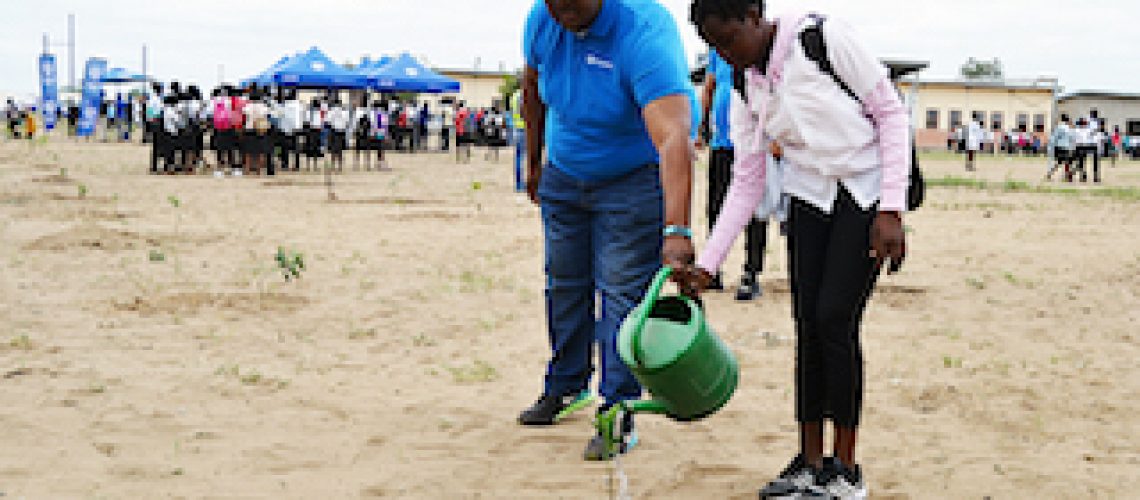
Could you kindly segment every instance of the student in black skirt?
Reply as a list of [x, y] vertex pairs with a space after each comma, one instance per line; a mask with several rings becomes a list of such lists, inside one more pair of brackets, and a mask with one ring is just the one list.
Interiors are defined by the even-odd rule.
[[320, 115], [320, 104], [317, 99], [313, 99], [306, 117], [304, 128], [304, 147], [306, 159], [306, 168], [311, 171], [323, 156], [321, 140], [322, 122]]
[[330, 131], [329, 147], [331, 154], [333, 167], [339, 172], [343, 172], [343, 165], [344, 161], [343, 154], [347, 146], [347, 132], [350, 122], [349, 114], [339, 99], [333, 99], [328, 112]]
[[363, 96], [360, 105], [354, 110], [353, 127], [354, 145], [353, 143], [354, 155], [354, 170], [359, 170], [361, 154], [363, 154], [366, 162], [366, 169], [371, 171], [371, 162], [370, 151], [373, 147], [372, 134], [372, 126], [371, 111], [368, 105], [367, 96]]

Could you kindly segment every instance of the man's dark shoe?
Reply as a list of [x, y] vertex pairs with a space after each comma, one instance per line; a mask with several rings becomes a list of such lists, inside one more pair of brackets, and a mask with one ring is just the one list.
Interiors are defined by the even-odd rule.
[[520, 413], [518, 421], [521, 425], [536, 426], [546, 426], [555, 424], [560, 413], [576, 403], [591, 398], [587, 390], [580, 393], [557, 396], [543, 395], [530, 407]]
[[736, 301], [750, 301], [762, 296], [762, 290], [756, 275], [747, 273], [742, 276], [739, 287], [736, 292]]

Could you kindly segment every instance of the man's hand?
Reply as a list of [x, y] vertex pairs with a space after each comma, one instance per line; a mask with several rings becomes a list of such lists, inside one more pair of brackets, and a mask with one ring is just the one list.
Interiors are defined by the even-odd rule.
[[664, 239], [662, 251], [663, 264], [673, 269], [671, 277], [678, 286], [682, 294], [688, 296], [696, 298], [708, 285], [711, 281], [711, 277], [704, 281], [700, 275], [700, 270], [693, 265], [695, 258], [695, 251], [691, 239], [681, 236], [669, 236]]
[[889, 259], [888, 274], [894, 274], [900, 270], [906, 254], [905, 235], [900, 212], [878, 212], [871, 228], [871, 257], [876, 260], [876, 269], [881, 269], [884, 262]]

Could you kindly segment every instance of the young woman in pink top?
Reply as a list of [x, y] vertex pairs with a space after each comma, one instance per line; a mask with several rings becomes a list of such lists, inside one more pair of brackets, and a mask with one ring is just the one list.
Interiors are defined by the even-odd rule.
[[[909, 120], [882, 64], [855, 39], [850, 28], [838, 21], [804, 15], [765, 18], [763, 0], [693, 0], [691, 18], [701, 37], [730, 63], [738, 76], [731, 109], [731, 125], [736, 153], [731, 184], [722, 213], [696, 265], [678, 271], [676, 279], [684, 292], [696, 296], [708, 286], [733, 242], [751, 218], [765, 191], [766, 156], [773, 141], [783, 150], [782, 193], [790, 199], [788, 230], [789, 269], [797, 337], [796, 377], [796, 417], [799, 423], [800, 451], [784, 471], [760, 492], [762, 498], [819, 497], [864, 498], [867, 490], [855, 461], [855, 445], [863, 394], [863, 363], [859, 338], [861, 318], [881, 268], [889, 259], [891, 272], [897, 270], [905, 255], [902, 223], [910, 161]], [[835, 434], [833, 456], [823, 456], [824, 420], [832, 420]], [[807, 47], [814, 46], [817, 57], [810, 57]]]

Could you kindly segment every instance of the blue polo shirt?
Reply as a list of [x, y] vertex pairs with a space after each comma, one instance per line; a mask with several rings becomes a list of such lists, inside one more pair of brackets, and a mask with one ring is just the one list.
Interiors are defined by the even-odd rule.
[[733, 69], [715, 50], [711, 50], [707, 72], [715, 78], [716, 84], [710, 110], [710, 120], [712, 135], [710, 147], [720, 149], [729, 149], [733, 148], [730, 131], [730, 107], [733, 88]]
[[666, 9], [654, 0], [603, 0], [600, 12], [591, 26], [581, 34], [568, 31], [554, 20], [544, 2], [537, 0], [530, 13], [524, 31], [523, 48], [527, 65], [538, 70], [540, 95], [547, 107], [546, 141], [550, 163], [579, 180], [604, 180], [620, 176], [647, 164], [658, 162], [658, 156], [641, 114], [643, 107], [660, 98], [674, 94], [693, 95], [681, 39], [675, 21]]

